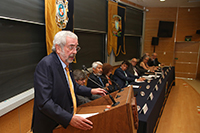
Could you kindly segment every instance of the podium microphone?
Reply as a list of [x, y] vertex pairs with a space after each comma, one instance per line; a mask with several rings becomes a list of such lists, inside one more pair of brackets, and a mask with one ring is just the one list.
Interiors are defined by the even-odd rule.
[[119, 84], [114, 81], [115, 80], [110, 79], [106, 79], [109, 80], [114, 83], [117, 87], [119, 91], [120, 92], [124, 90], [125, 89], [123, 89], [118, 85]]
[[[104, 89], [108, 94], [110, 98], [113, 103], [112, 106], [115, 106], [119, 104], [121, 102], [116, 102], [114, 99], [106, 89]], [[86, 74], [87, 78], [93, 82], [94, 83], [101, 88], [105, 88], [99, 84], [89, 77], [88, 76], [87, 74]], [[84, 64], [82, 67], [82, 69], [86, 72], [86, 71], [89, 72], [91, 74], [87, 69]]]

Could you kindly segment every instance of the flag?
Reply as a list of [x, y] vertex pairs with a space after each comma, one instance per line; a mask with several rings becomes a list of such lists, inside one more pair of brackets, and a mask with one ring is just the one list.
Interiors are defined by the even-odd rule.
[[115, 56], [118, 56], [120, 52], [120, 51], [124, 54], [126, 54], [125, 49], [124, 37], [125, 21], [125, 11], [126, 7], [121, 5], [118, 5], [118, 3], [112, 1], [108, 1], [108, 39], [107, 48], [108, 54], [109, 56], [111, 52], [113, 49]]

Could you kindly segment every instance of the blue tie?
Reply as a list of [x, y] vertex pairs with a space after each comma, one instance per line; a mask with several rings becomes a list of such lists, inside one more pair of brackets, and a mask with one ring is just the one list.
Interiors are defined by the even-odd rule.
[[[128, 82], [127, 80], [125, 86], [128, 86]], [[127, 78], [127, 75], [125, 71], [124, 72], [124, 73]]]
[[98, 77], [100, 82], [101, 82], [101, 83], [104, 88], [104, 85], [100, 77]]

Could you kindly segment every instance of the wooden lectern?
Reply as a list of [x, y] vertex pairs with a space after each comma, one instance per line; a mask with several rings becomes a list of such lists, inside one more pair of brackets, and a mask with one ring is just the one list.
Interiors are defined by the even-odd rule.
[[85, 131], [75, 128], [70, 125], [66, 128], [66, 129], [60, 126], [55, 129], [54, 129], [53, 133], [137, 133], [138, 123], [137, 105], [132, 86], [130, 86], [125, 88], [120, 92], [116, 91], [112, 93], [111, 94], [115, 100], [117, 102], [121, 102], [117, 105], [112, 107], [108, 110], [104, 111], [107, 107], [107, 105], [111, 105], [113, 104], [109, 96], [109, 95], [100, 98], [90, 102], [82, 105], [77, 108], [77, 114], [82, 114], [95, 113], [99, 113], [95, 115], [87, 118], [93, 122], [93, 129], [91, 130]]

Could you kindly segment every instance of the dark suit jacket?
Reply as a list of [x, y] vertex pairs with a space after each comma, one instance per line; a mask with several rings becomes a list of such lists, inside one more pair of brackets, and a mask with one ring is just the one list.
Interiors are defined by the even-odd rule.
[[[58, 57], [56, 53], [55, 54], [54, 52], [49, 55], [43, 58], [38, 64], [35, 71], [34, 76], [34, 91], [35, 89], [34, 107], [33, 111], [32, 128], [34, 133], [51, 133], [53, 129], [59, 125], [60, 124], [65, 128], [67, 127], [73, 115], [72, 113], [73, 111], [73, 104], [70, 91], [67, 80], [64, 73], [64, 69], [63, 69]], [[73, 75], [71, 70], [70, 68], [70, 73], [72, 80], [74, 86], [75, 94], [78, 94], [86, 96], [91, 96], [91, 89], [87, 87], [78, 85], [75, 81], [72, 75]]]
[[136, 68], [137, 71], [139, 76], [145, 75], [143, 74], [147, 71], [144, 69], [142, 69], [136, 65], [135, 67], [134, 65], [134, 67], [130, 64], [127, 70], [128, 71], [132, 74], [134, 75], [135, 74], [135, 70], [134, 72], [133, 68]]
[[[105, 79], [105, 78], [102, 78], [102, 76], [100, 76], [100, 77], [104, 85], [102, 85], [102, 83], [100, 82], [99, 78], [95, 75], [92, 73], [90, 74], [89, 78], [91, 78], [93, 81], [90, 80], [90, 79], [87, 80], [87, 87], [91, 87], [91, 88], [102, 88], [100, 86], [102, 86], [105, 87], [107, 82], [108, 83]], [[93, 81], [94, 81], [99, 84], [99, 85], [95, 84]], [[101, 85], [99, 86], [99, 85]]]
[[127, 78], [125, 75], [123, 70], [119, 67], [119, 68], [116, 69], [114, 73], [113, 80], [118, 83], [121, 88], [127, 87], [125, 85], [127, 80], [129, 83], [135, 81], [135, 78], [139, 78], [138, 77], [133, 75], [128, 71], [127, 70], [125, 71], [127, 75]]
[[155, 61], [151, 60], [151, 57], [148, 62], [148, 65], [151, 66], [159, 66], [157, 65], [161, 64], [156, 57]]

